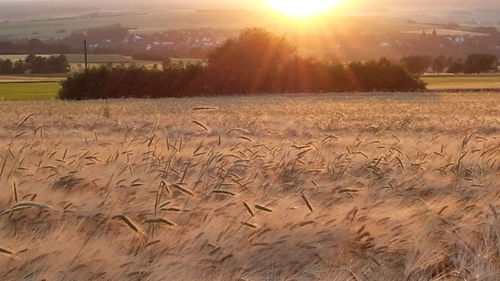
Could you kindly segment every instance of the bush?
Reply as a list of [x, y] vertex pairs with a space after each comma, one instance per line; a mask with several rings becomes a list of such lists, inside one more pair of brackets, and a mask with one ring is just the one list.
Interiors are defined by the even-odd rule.
[[92, 69], [82, 73], [73, 74], [62, 85], [60, 99], [90, 99], [131, 97], [144, 98], [177, 97], [200, 95], [224, 95], [270, 93], [334, 92], [347, 91], [425, 91], [425, 84], [416, 76], [411, 74], [401, 66], [386, 59], [345, 65], [327, 63], [299, 57], [294, 48], [283, 38], [272, 34], [264, 30], [252, 28], [245, 31], [237, 38], [229, 40], [210, 55], [208, 65], [170, 66], [161, 71], [138, 68], [106, 68]]
[[184, 68], [169, 69], [164, 71], [154, 70], [148, 70], [144, 68], [133, 67], [127, 68], [110, 68], [104, 67], [91, 69], [82, 73], [75, 73], [71, 75], [63, 82], [59, 95], [60, 99], [72, 99], [76, 100], [97, 99], [120, 98], [150, 98], [173, 97], [180, 97], [193, 95], [195, 87], [191, 84], [195, 82], [202, 72], [202, 67], [197, 65]]

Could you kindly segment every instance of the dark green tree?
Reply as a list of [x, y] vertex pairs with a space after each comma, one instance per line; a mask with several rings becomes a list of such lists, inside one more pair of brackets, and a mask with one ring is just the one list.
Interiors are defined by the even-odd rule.
[[440, 57], [435, 58], [432, 63], [432, 69], [434, 73], [441, 73], [444, 71], [446, 62], [444, 57], [440, 56]]
[[490, 54], [470, 54], [465, 61], [464, 70], [465, 73], [480, 73], [493, 71], [497, 71], [498, 60], [497, 56]]
[[458, 74], [459, 73], [463, 73], [464, 71], [464, 63], [460, 60], [458, 60], [452, 63], [451, 64], [448, 69], [448, 73]]
[[64, 55], [61, 55], [57, 56], [50, 56], [47, 60], [47, 68], [48, 66], [47, 72], [50, 73], [67, 73], [69, 70], [69, 63], [66, 56]]
[[0, 60], [0, 74], [12, 74], [13, 72], [13, 66], [14, 66], [13, 62], [9, 59], [5, 60]]
[[263, 92], [268, 90], [270, 83], [267, 83], [271, 77], [280, 72], [296, 54], [295, 48], [283, 37], [277, 36], [263, 29], [257, 28], [250, 28], [242, 32], [239, 37], [227, 40], [223, 45], [215, 50], [210, 54], [208, 59], [209, 65], [208, 69], [209, 79], [213, 81], [210, 86], [217, 92], [247, 93], [250, 92]]
[[402, 58], [401, 60], [401, 64], [410, 72], [416, 74], [420, 74], [425, 72], [431, 65], [431, 58], [427, 56], [419, 56], [415, 55], [413, 56], [407, 56]]

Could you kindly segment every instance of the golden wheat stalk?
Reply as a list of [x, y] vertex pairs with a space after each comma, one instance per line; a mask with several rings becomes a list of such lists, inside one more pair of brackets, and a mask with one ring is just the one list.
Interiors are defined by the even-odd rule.
[[178, 184], [174, 184], [176, 183], [170, 185], [172, 186], [183, 193], [190, 195], [192, 197], [194, 197], [193, 193], [190, 191], [184, 188]]
[[313, 210], [312, 206], [309, 201], [303, 193], [301, 196], [307, 207], [312, 213], [313, 211]]
[[14, 202], [16, 202], [17, 204], [18, 200], [18, 194], [16, 184], [16, 183], [14, 180], [12, 190]]
[[159, 207], [162, 208], [170, 204], [172, 201], [167, 201], [165, 202], [160, 204]]
[[267, 212], [273, 212], [272, 210], [268, 208], [261, 205], [255, 205], [255, 208], [262, 211]]
[[24, 202], [19, 202], [13, 205], [10, 209], [16, 209], [22, 207], [32, 207], [42, 209], [51, 209], [51, 207], [47, 205], [35, 202], [29, 201], [22, 201]]
[[240, 136], [237, 138], [245, 140], [249, 142], [253, 142], [253, 139], [250, 138], [245, 136]]
[[254, 214], [252, 210], [249, 205], [245, 202], [243, 202], [243, 204], [248, 213], [249, 213], [253, 218]]
[[202, 128], [207, 132], [209, 132], [209, 128], [204, 124], [198, 121], [194, 120], [192, 120], [192, 122]]
[[219, 109], [217, 107], [201, 106], [196, 106], [198, 107], [194, 107], [191, 109], [195, 111], [206, 110], [215, 110]]
[[221, 194], [229, 195], [231, 196], [235, 196], [236, 194], [232, 192], [224, 190], [216, 190], [212, 191], [212, 193]]
[[242, 225], [252, 228], [257, 228], [257, 226], [253, 224], [246, 222], [241, 222]]
[[173, 212], [181, 212], [182, 210], [178, 208], [170, 207], [172, 208], [163, 208], [159, 209], [162, 211]]
[[135, 223], [129, 218], [125, 215], [118, 215], [116, 216], [115, 216], [111, 219], [118, 219], [125, 223], [129, 228], [130, 229], [137, 233], [142, 234], [140, 235], [145, 235], [144, 231]]
[[164, 224], [170, 226], [175, 226], [175, 224], [165, 219], [161, 218], [151, 218], [153, 219], [149, 219], [145, 220], [145, 223], [150, 224]]
[[12, 259], [13, 259], [17, 260], [18, 258], [14, 253], [14, 252], [5, 248], [1, 247], [0, 248], [0, 254], [4, 255]]
[[7, 249], [0, 247], [0, 253], [9, 255], [13, 255], [13, 252]]
[[0, 216], [6, 215], [14, 212], [30, 208], [32, 207], [26, 206], [24, 207], [10, 208], [1, 212], [0, 211]]
[[19, 128], [25, 124], [30, 118], [36, 115], [36, 113], [32, 113], [30, 114], [24, 118], [23, 119], [17, 126], [17, 128]]

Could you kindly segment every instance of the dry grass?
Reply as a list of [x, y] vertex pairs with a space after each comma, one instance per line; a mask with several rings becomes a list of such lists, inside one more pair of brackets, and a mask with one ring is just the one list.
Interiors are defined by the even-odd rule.
[[0, 102], [0, 280], [401, 280], [498, 280], [500, 261], [500, 94], [444, 94], [354, 95], [294, 96], [236, 98], [98, 101], [88, 102]]

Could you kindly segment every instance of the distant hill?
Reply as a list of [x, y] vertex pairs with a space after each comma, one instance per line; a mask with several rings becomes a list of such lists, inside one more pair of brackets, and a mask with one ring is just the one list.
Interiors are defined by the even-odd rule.
[[[146, 1], [128, 0], [73, 0], [69, 1], [59, 0], [0, 0], [1, 7], [0, 12], [0, 21], [10, 20], [41, 19], [56, 17], [76, 16], [85, 13], [101, 11], [146, 11], [162, 9], [234, 9], [263, 10], [265, 0], [150, 0]], [[498, 15], [500, 11], [500, 7], [497, 0], [441, 0], [437, 2], [433, 0], [382, 0], [378, 1], [366, 0], [344, 0], [350, 2], [346, 12], [353, 13], [366, 13], [419, 18], [423, 15], [428, 18], [437, 18], [449, 20], [485, 21], [498, 21]]]

